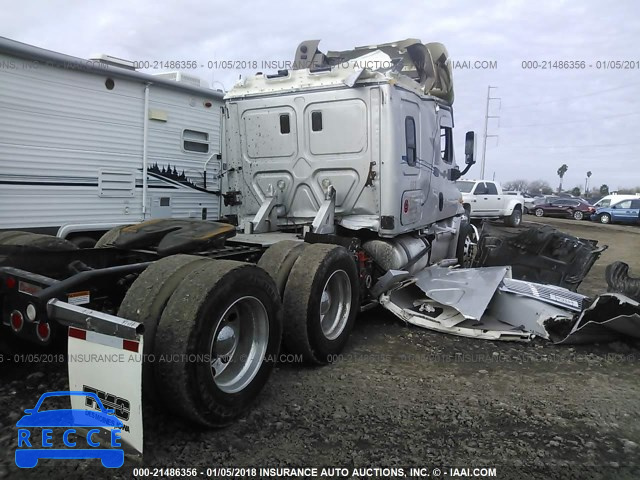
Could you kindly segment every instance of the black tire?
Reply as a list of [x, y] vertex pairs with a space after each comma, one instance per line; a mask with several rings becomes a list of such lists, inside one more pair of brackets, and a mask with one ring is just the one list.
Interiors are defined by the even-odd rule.
[[471, 268], [476, 255], [478, 242], [477, 233], [473, 226], [467, 223], [461, 223], [457, 246], [457, 257], [459, 265], [463, 268]]
[[466, 204], [462, 207], [464, 208], [464, 212], [468, 220], [469, 218], [470, 220], [471, 209], [470, 205]]
[[[118, 316], [144, 324], [144, 340], [143, 353], [150, 359], [154, 350], [156, 331], [163, 311], [169, 299], [182, 280], [189, 274], [202, 266], [212, 262], [212, 260], [205, 257], [190, 255], [174, 255], [159, 260], [148, 267], [133, 283], [127, 292], [118, 311]], [[153, 362], [143, 362], [143, 389], [146, 400], [152, 400], [156, 398], [156, 392], [153, 371], [155, 366]]]
[[525, 206], [523, 209], [523, 213], [524, 215], [528, 215], [530, 213], [528, 208]]
[[[284, 344], [288, 351], [295, 354], [301, 354], [305, 361], [316, 364], [324, 364], [332, 362], [345, 346], [354, 324], [359, 307], [359, 286], [357, 269], [354, 260], [344, 247], [324, 244], [313, 244], [308, 246], [296, 261], [289, 275], [284, 296], [285, 328], [283, 338]], [[323, 332], [321, 310], [321, 298], [329, 299], [322, 306], [331, 310], [337, 305], [335, 312], [340, 319], [332, 322], [333, 314], [329, 312], [324, 325], [330, 327], [328, 332]], [[340, 302], [331, 304], [332, 296], [336, 299], [343, 290], [345, 303], [350, 296], [349, 305], [341, 308]], [[326, 287], [330, 287], [334, 292], [323, 297]]]
[[32, 247], [36, 249], [58, 251], [67, 251], [76, 250], [79, 248], [72, 243], [64, 239], [55, 236], [49, 235], [15, 231], [8, 231], [6, 232], [2, 232], [0, 239], [0, 245]]
[[111, 246], [116, 239], [120, 236], [121, 230], [130, 225], [122, 225], [113, 228], [105, 233], [99, 238], [95, 244], [94, 248], [103, 248]]
[[544, 210], [541, 208], [536, 208], [534, 211], [535, 216], [538, 217], [543, 217], [544, 215]]
[[271, 245], [265, 252], [256, 265], [262, 268], [272, 277], [275, 282], [281, 297], [281, 299], [284, 294], [286, 283], [290, 272], [295, 262], [308, 244], [300, 241], [290, 240], [284, 240]]
[[505, 217], [504, 222], [506, 226], [513, 227], [519, 227], [522, 221], [522, 212], [518, 206], [518, 208], [514, 208], [511, 215], [507, 217]]
[[602, 213], [599, 217], [599, 222], [603, 224], [610, 224], [611, 222], [611, 217], [610, 215], [606, 213]]
[[572, 218], [578, 221], [580, 221], [584, 219], [584, 215], [583, 212], [579, 210], [576, 210], [572, 212]]
[[5, 243], [6, 242], [11, 240], [12, 238], [26, 234], [29, 232], [17, 231], [2, 231], [4, 232], [0, 232], [0, 245], [4, 245]]
[[94, 248], [96, 243], [96, 239], [88, 236], [74, 236], [74, 237], [67, 239], [72, 243], [80, 249], [87, 249]]
[[[251, 405], [266, 383], [278, 356], [282, 332], [282, 306], [275, 283], [268, 274], [257, 266], [228, 260], [218, 260], [192, 272], [183, 280], [168, 301], [157, 329], [154, 349], [155, 357], [160, 360], [155, 367], [155, 381], [166, 407], [182, 417], [204, 426], [216, 427], [228, 424], [241, 414]], [[213, 373], [213, 362], [232, 367], [231, 375], [243, 360], [253, 364], [245, 370], [240, 369], [238, 385], [224, 378], [216, 380]], [[217, 354], [214, 346], [233, 338], [236, 346], [227, 357]], [[220, 335], [234, 322], [243, 322], [239, 337]], [[240, 354], [246, 347], [253, 348], [254, 343], [262, 346], [245, 354]], [[251, 329], [248, 325], [254, 325], [253, 336]]]

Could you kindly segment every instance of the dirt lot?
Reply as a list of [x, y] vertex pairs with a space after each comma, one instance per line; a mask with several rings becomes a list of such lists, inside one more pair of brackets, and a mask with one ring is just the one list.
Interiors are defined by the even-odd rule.
[[[406, 326], [380, 309], [362, 313], [342, 359], [329, 367], [313, 368], [297, 364], [280, 364], [253, 410], [230, 427], [216, 431], [201, 431], [155, 411], [147, 417], [145, 466], [208, 467], [274, 466], [405, 467], [442, 467], [441, 477], [452, 477], [448, 467], [497, 467], [497, 478], [640, 478], [640, 347], [636, 344], [618, 343], [575, 347], [557, 347], [540, 340], [529, 344], [511, 344], [454, 337]], [[96, 463], [43, 463], [32, 472], [18, 471], [13, 463], [16, 434], [15, 423], [24, 409], [33, 405], [42, 391], [66, 389], [64, 365], [3, 365], [0, 390], [0, 444], [3, 455], [0, 478], [71, 478], [112, 476]], [[580, 289], [590, 295], [605, 290], [604, 267], [616, 259], [629, 263], [636, 275], [640, 274], [640, 228], [560, 220], [547, 221], [561, 230], [610, 245]], [[130, 478], [130, 470], [117, 472], [111, 478]]]

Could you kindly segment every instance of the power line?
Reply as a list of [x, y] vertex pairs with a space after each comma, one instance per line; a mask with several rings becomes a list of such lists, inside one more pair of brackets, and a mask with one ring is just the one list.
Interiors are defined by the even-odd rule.
[[568, 121], [556, 122], [552, 122], [532, 124], [512, 125], [504, 126], [502, 125], [498, 128], [517, 128], [534, 127], [556, 125], [563, 125], [568, 124], [579, 123], [594, 122], [600, 120], [604, 120], [616, 118], [632, 116], [636, 115], [640, 115], [640, 112], [632, 112], [628, 113], [606, 116], [597, 118], [596, 120], [590, 119], [585, 119]]
[[640, 142], [633, 142], [631, 143], [605, 144], [583, 145], [559, 145], [555, 146], [533, 145], [502, 145], [503, 148], [509, 148], [532, 149], [542, 149], [565, 148], [588, 148], [615, 147], [624, 146], [639, 145]]
[[[609, 153], [603, 153], [599, 155], [590, 155], [592, 154], [585, 155], [573, 153], [565, 152], [557, 152], [559, 153], [545, 154], [545, 158], [555, 159], [568, 158], [574, 158], [577, 160], [596, 160], [604, 158], [610, 158], [615, 154]], [[632, 151], [627, 153], [616, 153], [615, 155], [617, 159], [622, 160], [635, 160], [637, 156], [636, 152]]]
[[640, 83], [634, 83], [610, 88], [588, 93], [578, 95], [570, 96], [565, 96], [559, 99], [520, 105], [509, 106], [505, 106], [504, 109], [514, 109], [549, 104], [554, 103], [563, 102], [567, 100], [578, 98], [582, 98], [599, 95], [608, 92], [615, 91], [640, 85]]

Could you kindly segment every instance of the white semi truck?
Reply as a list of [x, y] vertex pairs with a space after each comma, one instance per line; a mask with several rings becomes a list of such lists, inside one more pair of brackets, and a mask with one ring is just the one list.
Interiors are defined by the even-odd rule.
[[[466, 222], [460, 193], [454, 183], [474, 162], [474, 133], [465, 134], [464, 171], [459, 171], [454, 154], [451, 66], [444, 45], [411, 40], [329, 53], [319, 52], [317, 41], [302, 42], [296, 50], [295, 68], [270, 75], [259, 73], [240, 82], [226, 95], [222, 181], [225, 223], [190, 220], [154, 220], [109, 231], [99, 242], [102, 248], [79, 250], [63, 239], [18, 232], [0, 232], [0, 302], [4, 336], [13, 335], [45, 345], [60, 337], [69, 339], [70, 389], [99, 393], [103, 399], [119, 399], [128, 406], [115, 412], [126, 425], [122, 436], [136, 451], [142, 452], [142, 394], [188, 420], [207, 426], [224, 425], [248, 408], [266, 382], [281, 345], [310, 363], [327, 364], [344, 348], [358, 312], [379, 304], [380, 296], [389, 289], [398, 270], [410, 275], [440, 261], [470, 263], [477, 232]], [[121, 365], [73, 362], [74, 353], [134, 353]]]

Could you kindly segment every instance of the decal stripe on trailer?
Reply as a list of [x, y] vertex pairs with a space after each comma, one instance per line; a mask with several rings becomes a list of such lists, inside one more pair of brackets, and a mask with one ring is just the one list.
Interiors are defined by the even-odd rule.
[[139, 342], [137, 341], [124, 339], [113, 336], [85, 330], [74, 327], [69, 327], [69, 331], [68, 333], [69, 337], [88, 341], [102, 345], [130, 351], [135, 353], [139, 353]]

